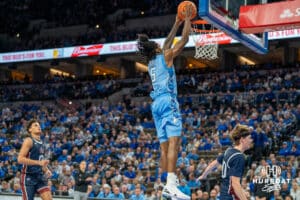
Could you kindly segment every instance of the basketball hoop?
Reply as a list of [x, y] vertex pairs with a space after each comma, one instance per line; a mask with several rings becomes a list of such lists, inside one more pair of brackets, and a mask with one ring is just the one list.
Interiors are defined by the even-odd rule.
[[192, 36], [195, 43], [195, 56], [193, 56], [197, 59], [200, 59], [213, 60], [218, 58], [218, 43], [217, 36], [219, 35], [220, 31], [214, 28], [213, 25], [209, 24], [204, 20], [197, 20], [192, 22]]

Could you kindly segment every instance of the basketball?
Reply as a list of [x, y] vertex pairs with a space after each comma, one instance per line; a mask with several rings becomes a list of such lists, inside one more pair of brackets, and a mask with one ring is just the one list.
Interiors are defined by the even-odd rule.
[[185, 11], [188, 7], [190, 4], [192, 7], [192, 19], [196, 17], [197, 13], [197, 8], [195, 4], [193, 2], [189, 1], [184, 1], [182, 2], [178, 5], [178, 7], [177, 11], [178, 17], [182, 20], [186, 19], [185, 18]]

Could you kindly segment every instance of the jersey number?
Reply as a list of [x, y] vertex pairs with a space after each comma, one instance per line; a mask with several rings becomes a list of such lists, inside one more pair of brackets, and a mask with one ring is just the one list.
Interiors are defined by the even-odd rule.
[[222, 164], [222, 176], [221, 174], [222, 178], [226, 178], [227, 174], [227, 165], [225, 161], [223, 161]]
[[156, 75], [155, 70], [156, 72], [155, 68], [151, 68], [150, 70], [150, 74], [152, 82], [155, 82], [156, 79]]

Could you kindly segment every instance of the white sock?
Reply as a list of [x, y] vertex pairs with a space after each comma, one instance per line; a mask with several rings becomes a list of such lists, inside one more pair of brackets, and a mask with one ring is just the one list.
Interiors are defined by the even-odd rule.
[[167, 185], [176, 185], [176, 179], [177, 175], [176, 177], [175, 173], [171, 172], [172, 173], [168, 173], [167, 178]]

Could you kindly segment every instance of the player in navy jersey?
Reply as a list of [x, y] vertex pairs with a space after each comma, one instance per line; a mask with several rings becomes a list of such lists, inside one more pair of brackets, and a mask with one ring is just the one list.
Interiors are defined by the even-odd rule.
[[19, 153], [18, 159], [18, 163], [23, 164], [21, 174], [21, 178], [22, 200], [33, 200], [36, 193], [38, 193], [43, 200], [52, 200], [51, 190], [47, 184], [47, 178], [51, 177], [51, 172], [48, 168], [49, 160], [45, 159], [44, 155], [45, 151], [45, 146], [42, 141], [40, 135], [41, 137], [41, 128], [39, 122], [36, 120], [32, 120], [28, 123], [27, 130], [30, 134], [30, 136], [25, 138]]
[[210, 163], [203, 173], [198, 179], [201, 180], [205, 179], [208, 174], [219, 165], [222, 165], [221, 185], [220, 194], [220, 199], [225, 200], [247, 200], [246, 194], [243, 189], [241, 185], [242, 176], [244, 175], [245, 159], [244, 152], [252, 147], [251, 128], [248, 126], [237, 124], [230, 134], [234, 144], [234, 148], [229, 148], [221, 155], [217, 157], [217, 159]]
[[164, 172], [168, 172], [166, 185], [163, 190], [163, 195], [180, 199], [190, 199], [190, 197], [181, 192], [177, 187], [178, 183], [177, 177], [175, 174], [177, 158], [178, 158], [178, 152], [182, 127], [182, 121], [177, 98], [177, 87], [175, 71], [173, 63], [174, 58], [181, 52], [188, 41], [191, 27], [191, 18], [192, 8], [188, 7], [185, 12], [184, 26], [182, 32], [182, 38], [172, 46], [176, 33], [183, 21], [176, 16], [176, 20], [169, 34], [166, 39], [162, 48], [155, 42], [149, 40], [148, 36], [142, 34], [138, 36], [138, 44], [137, 44], [139, 52], [148, 61], [148, 72], [150, 76], [153, 88], [153, 90], [150, 95], [153, 101], [151, 107], [158, 138], [160, 142], [161, 152], [161, 166]]

